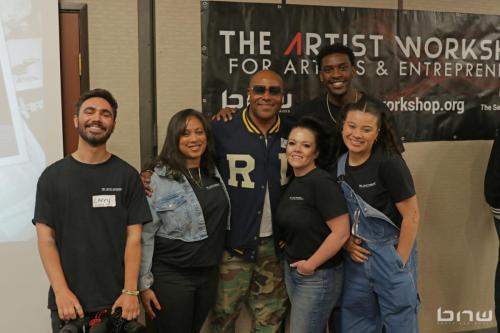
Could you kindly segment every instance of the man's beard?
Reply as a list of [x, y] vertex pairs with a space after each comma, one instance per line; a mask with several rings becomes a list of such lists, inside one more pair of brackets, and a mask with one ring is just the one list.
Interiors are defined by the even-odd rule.
[[[94, 147], [97, 147], [106, 143], [111, 135], [113, 131], [113, 128], [109, 129], [105, 129], [100, 123], [91, 123], [91, 124], [80, 126], [78, 126], [78, 131], [81, 138], [90, 145]], [[93, 125], [96, 124], [107, 131], [105, 133], [99, 136], [90, 136], [85, 132], [85, 128]]]

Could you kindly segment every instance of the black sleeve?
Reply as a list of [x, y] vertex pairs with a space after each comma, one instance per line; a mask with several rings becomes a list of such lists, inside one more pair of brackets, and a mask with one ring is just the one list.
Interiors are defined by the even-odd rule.
[[381, 179], [388, 191], [392, 201], [396, 203], [400, 202], [409, 198], [416, 194], [412, 177], [410, 171], [402, 157], [398, 155], [389, 157], [381, 164], [380, 173]]
[[36, 223], [42, 223], [54, 228], [53, 213], [52, 194], [50, 190], [52, 188], [51, 184], [50, 173], [46, 170], [42, 174], [38, 180], [37, 185], [35, 206], [34, 215], [32, 222], [35, 226]]
[[138, 173], [134, 170], [130, 175], [127, 189], [127, 200], [128, 216], [127, 225], [142, 224], [152, 221], [152, 217], [146, 197], [143, 185], [141, 181]]
[[289, 114], [287, 115], [293, 124], [305, 116], [311, 116], [313, 112], [311, 111], [320, 108], [319, 102], [319, 98], [315, 98], [308, 101], [305, 101], [297, 105], [294, 105], [291, 109]]
[[303, 116], [304, 112], [304, 104], [299, 104], [301, 105], [295, 105], [291, 108], [290, 113], [283, 115], [293, 124], [295, 123]]
[[494, 140], [488, 163], [485, 176], [484, 183], [484, 192], [487, 203], [492, 207], [496, 208], [500, 208], [500, 134], [500, 124], [496, 131]]
[[347, 208], [344, 196], [337, 182], [328, 174], [325, 171], [320, 178], [319, 176], [314, 183], [315, 198], [317, 208], [324, 220], [327, 221], [331, 219], [347, 213]]

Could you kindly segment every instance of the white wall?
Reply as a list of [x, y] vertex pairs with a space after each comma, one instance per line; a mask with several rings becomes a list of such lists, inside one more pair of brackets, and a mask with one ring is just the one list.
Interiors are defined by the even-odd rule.
[[[49, 333], [50, 327], [47, 306], [48, 282], [40, 262], [36, 246], [35, 229], [31, 222], [37, 178], [45, 166], [62, 157], [62, 135], [60, 95], [58, 5], [57, 0], [0, 0], [0, 16], [3, 29], [7, 37], [10, 54], [9, 61], [14, 67], [20, 59], [29, 59], [35, 64], [26, 66], [27, 78], [36, 77], [33, 87], [25, 89], [16, 84], [17, 92], [17, 103], [22, 114], [23, 138], [27, 146], [28, 155], [26, 159], [5, 172], [3, 166], [0, 172], [0, 204], [5, 205], [6, 199], [10, 204], [0, 207], [0, 233], [4, 236], [0, 242], [0, 262], [2, 269], [0, 276], [1, 293], [0, 304], [1, 332], [16, 332], [25, 333], [32, 332]], [[12, 42], [33, 43], [35, 49], [19, 48], [12, 47]], [[26, 103], [42, 101], [41, 108], [28, 109]], [[8, 232], [14, 227], [23, 229], [21, 233]], [[41, 45], [43, 51], [41, 57], [35, 45]], [[37, 87], [39, 83], [43, 83], [43, 89]], [[34, 29], [24, 26], [34, 24]], [[14, 213], [4, 215], [8, 210]]]

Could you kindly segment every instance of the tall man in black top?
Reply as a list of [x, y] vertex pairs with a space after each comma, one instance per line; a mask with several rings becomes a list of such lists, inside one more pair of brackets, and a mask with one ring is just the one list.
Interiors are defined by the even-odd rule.
[[365, 95], [351, 84], [356, 74], [354, 52], [348, 47], [341, 44], [332, 44], [324, 47], [320, 50], [317, 56], [317, 63], [319, 67], [319, 80], [326, 90], [326, 94], [321, 94], [317, 97], [293, 109], [292, 114], [296, 119], [306, 115], [315, 117], [319, 119], [329, 127], [333, 126], [338, 127], [341, 120], [341, 108], [347, 104], [355, 103]]
[[[343, 108], [348, 104], [359, 102], [361, 100], [369, 100], [376, 105], [387, 114], [392, 126], [391, 130], [395, 131], [395, 137], [400, 140], [394, 121], [387, 106], [381, 101], [376, 99], [361, 91], [353, 85], [353, 80], [356, 76], [355, 61], [355, 57], [352, 49], [342, 44], [333, 44], [322, 47], [317, 56], [317, 63], [319, 67], [319, 80], [327, 92], [311, 100], [296, 107], [291, 110], [291, 117], [297, 120], [306, 115], [316, 118], [323, 126], [324, 131], [331, 134], [331, 147], [329, 159], [333, 162], [346, 150], [341, 137], [341, 132], [343, 116]], [[402, 149], [404, 150], [402, 143], [398, 142]]]
[[33, 222], [36, 226], [39, 252], [51, 286], [47, 303], [51, 313], [53, 332], [58, 332], [65, 321], [84, 317], [89, 318], [101, 310], [122, 308], [122, 318], [129, 320], [139, 317], [139, 306], [137, 284], [140, 262], [141, 236], [142, 224], [151, 221], [151, 216], [137, 170], [106, 150], [106, 143], [115, 128], [117, 102], [107, 90], [95, 89], [82, 94], [76, 105], [74, 124], [79, 133], [78, 147], [76, 151], [46, 168], [38, 180], [35, 211]]
[[[486, 200], [490, 207], [493, 217], [499, 241], [500, 239], [500, 123], [497, 127], [496, 133], [490, 155], [485, 177], [484, 186], [484, 191]], [[500, 322], [500, 246], [499, 248], [499, 258], [497, 264], [495, 279], [495, 314], [497, 322]]]

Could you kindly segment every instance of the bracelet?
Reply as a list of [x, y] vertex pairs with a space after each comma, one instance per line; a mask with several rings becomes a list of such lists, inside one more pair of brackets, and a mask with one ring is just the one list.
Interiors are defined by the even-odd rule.
[[122, 294], [130, 295], [133, 296], [137, 296], [139, 295], [139, 291], [137, 290], [129, 290], [124, 288], [121, 292], [122, 292]]

